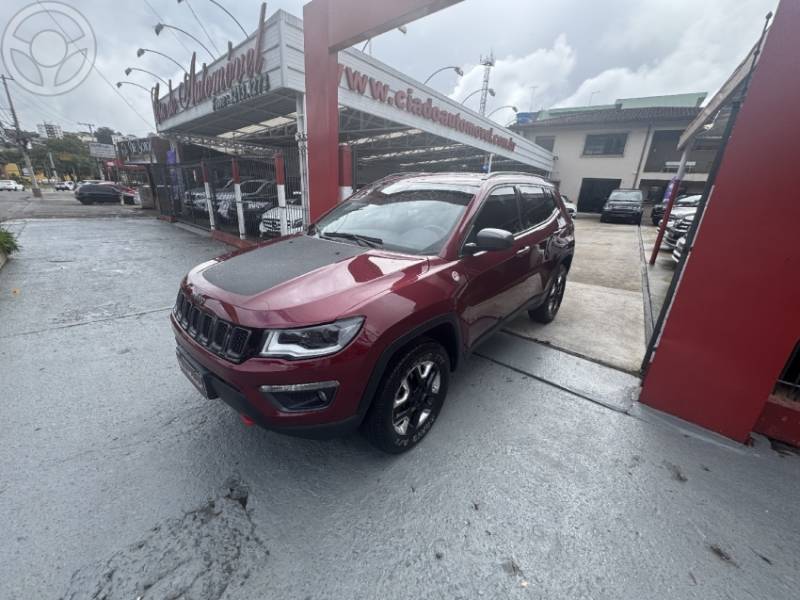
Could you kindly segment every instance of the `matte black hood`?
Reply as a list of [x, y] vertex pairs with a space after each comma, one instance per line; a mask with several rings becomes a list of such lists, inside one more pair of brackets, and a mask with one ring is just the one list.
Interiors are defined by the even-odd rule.
[[239, 295], [248, 296], [256, 294], [324, 266], [348, 259], [368, 251], [368, 248], [303, 235], [283, 240], [248, 251], [223, 261], [204, 270], [202, 274], [207, 281], [222, 289]]

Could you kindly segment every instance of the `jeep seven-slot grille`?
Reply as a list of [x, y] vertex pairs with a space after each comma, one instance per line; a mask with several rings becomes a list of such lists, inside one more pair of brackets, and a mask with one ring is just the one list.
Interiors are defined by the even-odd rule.
[[206, 347], [209, 351], [233, 362], [241, 362], [255, 353], [260, 331], [238, 326], [219, 318], [205, 311], [192, 302], [184, 293], [179, 292], [173, 311], [176, 320], [180, 326], [185, 331], [202, 346]]

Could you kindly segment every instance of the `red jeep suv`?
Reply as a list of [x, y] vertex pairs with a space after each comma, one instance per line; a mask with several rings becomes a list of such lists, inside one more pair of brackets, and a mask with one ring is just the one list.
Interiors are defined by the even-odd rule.
[[425, 436], [437, 418], [447, 393], [450, 373], [483, 339], [525, 309], [534, 321], [551, 322], [560, 307], [574, 251], [574, 226], [556, 191], [549, 182], [530, 174], [499, 172], [488, 175], [467, 173], [404, 174], [387, 177], [357, 192], [300, 233], [209, 261], [192, 269], [181, 284], [171, 321], [177, 340], [177, 357], [181, 369], [206, 398], [221, 398], [248, 421], [282, 433], [327, 438], [361, 428], [374, 446], [394, 454], [411, 448]]

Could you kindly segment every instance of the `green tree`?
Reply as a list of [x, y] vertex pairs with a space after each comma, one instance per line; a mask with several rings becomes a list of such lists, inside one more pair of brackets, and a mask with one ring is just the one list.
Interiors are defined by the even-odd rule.
[[112, 144], [112, 135], [115, 135], [116, 132], [112, 129], [105, 126], [101, 126], [96, 129], [94, 134], [97, 141], [101, 143], [108, 144]]

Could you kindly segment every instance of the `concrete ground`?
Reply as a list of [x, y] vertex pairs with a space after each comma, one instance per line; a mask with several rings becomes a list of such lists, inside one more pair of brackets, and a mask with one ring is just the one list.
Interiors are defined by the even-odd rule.
[[143, 210], [138, 206], [122, 206], [116, 203], [88, 205], [84, 206], [75, 199], [73, 192], [43, 191], [43, 197], [38, 199], [33, 197], [29, 189], [23, 192], [0, 192], [0, 222], [15, 219], [40, 218], [94, 218], [106, 216], [137, 216], [154, 215], [154, 210]]
[[629, 224], [599, 223], [599, 215], [581, 214], [575, 221], [576, 252], [568, 278], [565, 297], [557, 319], [548, 325], [535, 324], [524, 314], [508, 326], [508, 330], [523, 337], [550, 344], [557, 348], [578, 354], [630, 372], [638, 372], [645, 350], [645, 334], [640, 253], [638, 228]]
[[494, 337], [456, 373], [440, 419], [422, 444], [406, 455], [390, 457], [377, 453], [358, 436], [324, 442], [295, 439], [244, 426], [225, 404], [201, 399], [177, 368], [167, 317], [180, 276], [193, 265], [228, 248], [153, 219], [37, 220], [13, 223], [24, 249], [0, 271], [0, 533], [0, 598], [216, 599], [471, 598], [647, 599], [652, 598], [796, 598], [800, 568], [800, 529], [795, 505], [800, 457], [776, 453], [762, 440], [747, 448], [707, 435], [636, 405], [637, 378], [504, 332]]

